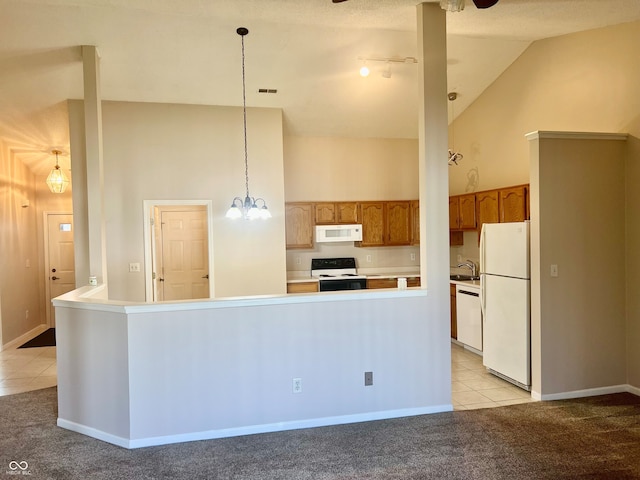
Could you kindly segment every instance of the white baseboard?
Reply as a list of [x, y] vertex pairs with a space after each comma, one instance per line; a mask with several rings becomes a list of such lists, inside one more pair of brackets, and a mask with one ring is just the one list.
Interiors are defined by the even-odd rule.
[[640, 396], [640, 388], [639, 388], [626, 384], [619, 385], [572, 391], [549, 394], [541, 394], [535, 391], [530, 392], [534, 400], [561, 400], [595, 396], [628, 392]]
[[453, 411], [453, 406], [449, 404], [427, 407], [375, 412], [341, 416], [310, 419], [268, 424], [244, 426], [215, 430], [151, 437], [131, 439], [121, 437], [80, 424], [60, 418], [57, 419], [57, 426], [129, 449], [178, 443], [256, 434], [327, 426], [420, 415]]
[[47, 324], [41, 324], [30, 331], [11, 341], [6, 344], [1, 346], [0, 351], [19, 347], [23, 344], [34, 338], [45, 331], [49, 328]]

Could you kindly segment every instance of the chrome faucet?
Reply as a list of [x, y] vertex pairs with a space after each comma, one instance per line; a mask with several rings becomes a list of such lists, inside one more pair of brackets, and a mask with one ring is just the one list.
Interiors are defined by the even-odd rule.
[[467, 262], [458, 264], [457, 268], [465, 267], [470, 269], [471, 271], [471, 275], [474, 277], [478, 276], [477, 275], [477, 268], [476, 263], [468, 259]]

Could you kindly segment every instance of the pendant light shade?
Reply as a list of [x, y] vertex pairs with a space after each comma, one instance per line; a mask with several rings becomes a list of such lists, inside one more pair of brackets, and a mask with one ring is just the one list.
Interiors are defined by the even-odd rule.
[[56, 164], [48, 176], [46, 182], [49, 188], [52, 193], [64, 193], [66, 189], [70, 182], [68, 178], [65, 174], [60, 168], [58, 160], [58, 155], [63, 152], [57, 150], [53, 150], [51, 154], [55, 154], [56, 158]]
[[[235, 31], [241, 36], [242, 50], [242, 81], [243, 103], [243, 121], [244, 143], [245, 186], [245, 193], [244, 200], [240, 197], [235, 197], [229, 209], [226, 214], [226, 218], [235, 219], [242, 218], [250, 220], [271, 218], [271, 214], [267, 208], [266, 203], [262, 198], [255, 198], [250, 196], [249, 191], [248, 158], [247, 140], [246, 99], [245, 72], [245, 62], [244, 37], [250, 32], [244, 27], [240, 27]], [[261, 202], [261, 206], [257, 205]]]

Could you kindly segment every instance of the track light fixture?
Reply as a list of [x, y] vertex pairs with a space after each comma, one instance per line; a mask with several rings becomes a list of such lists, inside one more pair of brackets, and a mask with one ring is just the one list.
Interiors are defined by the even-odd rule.
[[391, 78], [391, 63], [406, 64], [414, 64], [418, 63], [416, 57], [358, 57], [359, 62], [361, 63], [360, 74], [363, 78], [369, 76], [370, 72], [369, 63], [374, 62], [380, 62], [385, 63], [384, 71], [382, 69], [382, 76], [385, 78]]

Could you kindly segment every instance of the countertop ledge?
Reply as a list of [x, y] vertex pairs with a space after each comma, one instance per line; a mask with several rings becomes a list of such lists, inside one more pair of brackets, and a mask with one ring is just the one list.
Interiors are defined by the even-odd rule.
[[204, 310], [209, 309], [283, 304], [329, 302], [414, 297], [427, 296], [427, 289], [409, 288], [405, 290], [391, 289], [359, 290], [353, 290], [333, 292], [317, 292], [306, 294], [291, 294], [220, 298], [199, 300], [189, 300], [166, 302], [133, 302], [110, 300], [103, 298], [106, 291], [104, 284], [95, 287], [84, 286], [55, 298], [51, 301], [55, 307], [105, 311], [128, 314], [170, 311]]

